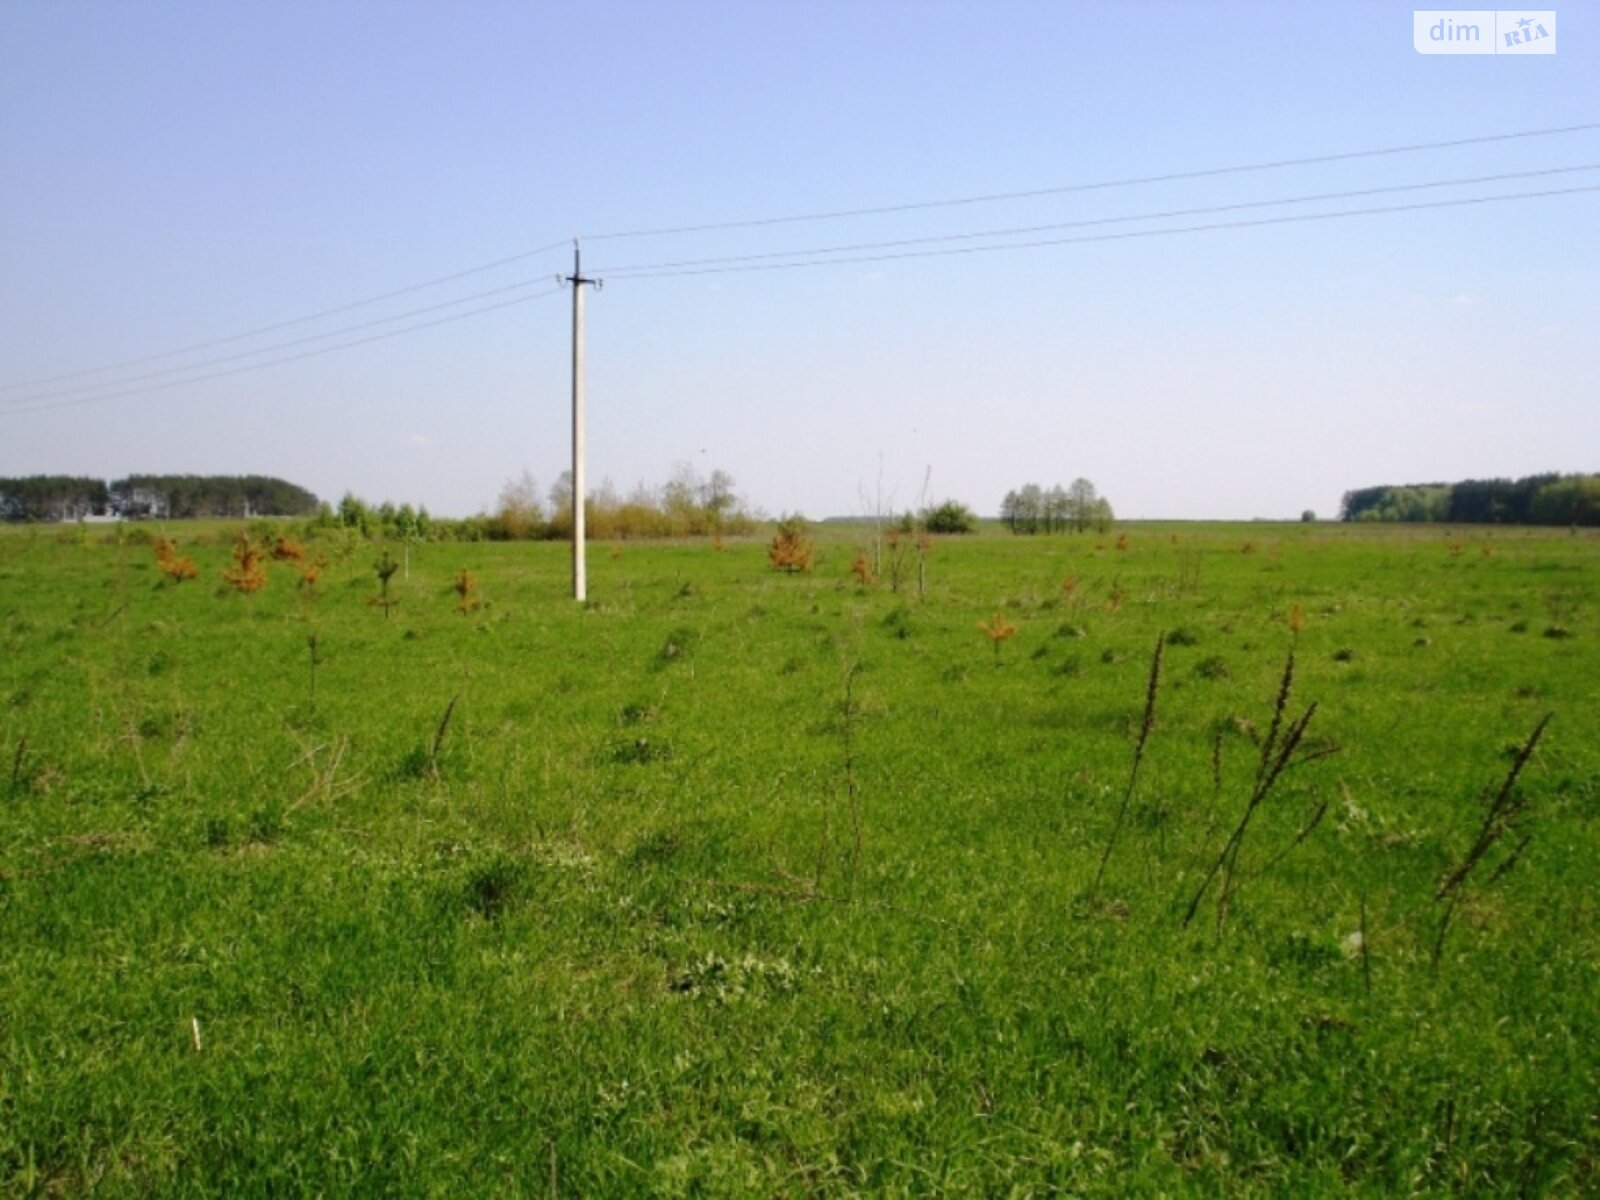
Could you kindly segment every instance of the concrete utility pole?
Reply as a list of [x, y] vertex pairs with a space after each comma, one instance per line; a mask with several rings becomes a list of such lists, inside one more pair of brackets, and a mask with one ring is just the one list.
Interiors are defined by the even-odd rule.
[[582, 603], [586, 598], [585, 484], [584, 463], [585, 458], [583, 328], [583, 286], [588, 285], [600, 286], [600, 281], [582, 277], [579, 244], [574, 239], [574, 273], [564, 281], [572, 285], [573, 295], [572, 348], [572, 424], [573, 590], [574, 598]]

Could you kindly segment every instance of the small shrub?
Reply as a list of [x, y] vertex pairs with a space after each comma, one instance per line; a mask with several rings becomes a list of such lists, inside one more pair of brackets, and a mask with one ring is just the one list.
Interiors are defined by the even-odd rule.
[[977, 525], [977, 519], [974, 513], [963, 504], [954, 500], [947, 500], [939, 505], [926, 511], [924, 515], [924, 527], [929, 533], [940, 534], [965, 534], [973, 532]]
[[482, 601], [476, 593], [478, 581], [464, 566], [454, 578], [452, 586], [458, 597], [457, 611], [463, 615], [467, 615], [481, 607]]
[[241, 532], [234, 540], [232, 551], [232, 564], [224, 573], [224, 581], [236, 591], [245, 594], [253, 594], [265, 586], [266, 574], [259, 547], [247, 534]]
[[882, 620], [882, 627], [889, 631], [896, 637], [902, 640], [908, 639], [911, 635], [911, 613], [909, 608], [902, 604], [889, 612]]
[[275, 537], [271, 552], [271, 558], [275, 561], [289, 561], [302, 562], [306, 557], [305, 547], [298, 541], [286, 535], [280, 534]]
[[812, 541], [807, 537], [808, 525], [802, 515], [785, 515], [778, 521], [776, 533], [769, 545], [769, 563], [773, 569], [792, 574], [810, 571], [813, 567], [815, 550]]
[[320, 555], [315, 559], [300, 559], [295, 564], [300, 577], [296, 586], [315, 599], [319, 583], [327, 565], [327, 559]]
[[158, 566], [164, 576], [175, 583], [198, 578], [198, 569], [192, 558], [177, 555], [175, 543], [166, 537], [160, 537], [155, 540], [154, 547], [155, 558]]

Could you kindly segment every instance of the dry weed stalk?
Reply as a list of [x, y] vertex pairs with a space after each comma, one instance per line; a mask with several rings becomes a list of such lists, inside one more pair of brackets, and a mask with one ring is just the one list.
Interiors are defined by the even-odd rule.
[[305, 744], [301, 757], [291, 764], [288, 771], [305, 764], [312, 778], [304, 792], [288, 806], [286, 811], [292, 812], [308, 804], [317, 802], [334, 803], [358, 789], [364, 781], [364, 776], [357, 774], [340, 778], [339, 774], [350, 745], [349, 737], [341, 737], [328, 745]]
[[[1239, 851], [1250, 822], [1284, 772], [1292, 763], [1318, 706], [1313, 702], [1297, 719], [1284, 723], [1293, 684], [1295, 658], [1292, 649], [1287, 657], [1268, 733], [1262, 744], [1252, 789], [1240, 819], [1191, 900], [1182, 923], [1186, 927], [1191, 923], [1207, 891], [1220, 875], [1221, 881], [1217, 903], [1217, 930], [1220, 935], [1225, 927], [1229, 904], [1237, 883]], [[1296, 846], [1320, 821], [1325, 804], [1292, 843]], [[1324, 749], [1300, 759], [1306, 761], [1332, 753], [1332, 749]]]
[[430, 766], [436, 778], [438, 773], [438, 761], [453, 713], [459, 700], [459, 693], [450, 699], [440, 721], [430, 748]]
[[847, 802], [852, 834], [852, 855], [850, 865], [850, 888], [853, 893], [862, 854], [863, 840], [860, 800], [855, 769], [854, 730], [861, 710], [854, 697], [854, 681], [860, 664], [851, 663], [845, 674], [845, 691], [841, 711], [841, 735], [843, 746], [843, 761]]
[[1114, 847], [1129, 810], [1145, 748], [1154, 725], [1156, 705], [1163, 656], [1165, 635], [1158, 634], [1148, 680], [1145, 706], [1139, 734], [1136, 742], [1128, 781], [1120, 808], [1105, 846], [1091, 889], [1091, 894], [1098, 890]]
[[27, 735], [23, 734], [18, 740], [15, 751], [10, 775], [9, 794], [14, 795], [18, 794], [20, 782], [22, 778], [23, 765], [27, 755], [28, 743]]
[[[1486, 797], [1486, 807], [1477, 837], [1461, 863], [1442, 880], [1435, 892], [1435, 902], [1446, 902], [1432, 952], [1432, 964], [1437, 968], [1452, 917], [1465, 892], [1464, 885], [1489, 852], [1509, 834], [1517, 832], [1526, 814], [1528, 802], [1526, 796], [1516, 792], [1515, 784], [1538, 744], [1553, 714], [1546, 714], [1520, 749], [1497, 793], [1491, 798]], [[1531, 841], [1531, 835], [1525, 834], [1496, 867], [1484, 886], [1490, 886], [1504, 876], [1516, 863]]]

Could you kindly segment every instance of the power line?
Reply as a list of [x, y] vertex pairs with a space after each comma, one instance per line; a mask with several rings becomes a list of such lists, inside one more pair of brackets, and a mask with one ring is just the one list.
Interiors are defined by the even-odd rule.
[[1193, 233], [1406, 212], [1567, 195], [1600, 191], [1600, 184], [1580, 187], [1516, 193], [1311, 214], [1297, 214], [1235, 222], [1222, 222], [990, 245], [843, 257], [816, 258], [790, 262], [701, 267], [681, 270], [638, 271], [623, 278], [645, 279], [729, 273], [741, 273], [835, 265], [855, 264], [963, 255]]
[[558, 294], [563, 289], [553, 288], [546, 291], [501, 302], [402, 328], [263, 362], [234, 367], [185, 379], [171, 380], [145, 388], [134, 388], [117, 392], [0, 409], [0, 416], [81, 405], [145, 394], [150, 391], [207, 381], [301, 360], [446, 324]]
[[481, 273], [559, 249], [569, 244], [564, 240], [501, 258], [497, 260], [322, 310], [233, 334], [181, 347], [51, 376], [0, 385], [0, 391], [15, 391], [113, 371], [229, 344], [353, 310]]
[[[1085, 225], [1166, 218], [1427, 187], [1525, 177], [1545, 172], [1531, 172], [1466, 180], [1401, 186], [1134, 216], [848, 246], [617, 268], [611, 274], [637, 278], [743, 270], [755, 270], [958, 254], [1270, 224], [1553, 195], [1592, 190], [1584, 188], [1375, 209], [1000, 245], [850, 258], [841, 257], [743, 266], [758, 259], [793, 258], [934, 242], [1005, 236]], [[649, 237], [844, 219], [956, 207], [1366, 159], [1600, 130], [1598, 122], [1157, 174], [1033, 189], [881, 206], [680, 226], [631, 230], [587, 235], [591, 241]], [[225, 336], [71, 372], [0, 385], [0, 391], [16, 391], [108, 373], [227, 345], [358, 309], [561, 249], [568, 243], [563, 240], [360, 299]], [[193, 364], [152, 371], [135, 379], [151, 378], [278, 349], [470, 301], [472, 296], [342, 329]], [[106, 380], [23, 400], [26, 406], [1, 411], [26, 411], [56, 405], [30, 403], [105, 387], [119, 388], [135, 380]], [[425, 323], [379, 336], [394, 336], [442, 322]], [[505, 305], [493, 305], [445, 320], [456, 320]], [[1573, 166], [1548, 172], [1591, 169]], [[342, 346], [330, 346], [312, 353], [326, 353]], [[358, 345], [375, 337], [342, 344]]]
[[15, 403], [24, 404], [110, 388], [120, 388], [169, 375], [181, 374], [228, 362], [232, 362], [395, 322], [498, 295], [531, 287], [546, 280], [526, 280], [431, 305], [322, 332], [199, 361], [162, 368], [127, 377], [79, 385], [19, 398]]
[[654, 273], [670, 269], [849, 253], [861, 251], [1022, 235], [1054, 230], [1212, 214], [1292, 204], [1348, 199], [1383, 194], [1514, 180], [1600, 170], [1600, 163], [1595, 163], [1499, 174], [1442, 180], [1197, 207], [970, 232], [792, 250], [619, 266], [605, 269], [611, 277], [625, 277], [635, 273]]
[[[653, 278], [784, 269], [960, 255], [1216, 231], [1409, 212], [1598, 192], [1600, 184], [1575, 187], [1306, 214], [1295, 214], [1233, 222], [1221, 222], [990, 245], [843, 257], [813, 258], [790, 262], [717, 266], [679, 270], [640, 271], [629, 278]], [[0, 409], [0, 416], [93, 403], [244, 373], [399, 336], [558, 294], [560, 287], [425, 322], [292, 355], [138, 388]]]
[[673, 235], [863, 217], [1027, 199], [1081, 192], [1215, 177], [1234, 174], [1340, 162], [1509, 141], [1519, 139], [1554, 136], [1600, 129], [1600, 122], [1378, 148], [1167, 173], [975, 196], [803, 214], [584, 235], [588, 241]]

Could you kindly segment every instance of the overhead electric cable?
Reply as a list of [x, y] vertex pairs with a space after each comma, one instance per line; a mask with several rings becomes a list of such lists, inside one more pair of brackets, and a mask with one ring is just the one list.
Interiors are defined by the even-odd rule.
[[411, 333], [525, 303], [560, 293], [562, 289], [558, 287], [528, 296], [524, 296], [402, 328], [259, 363], [247, 364], [185, 379], [169, 380], [149, 387], [16, 407], [0, 407], [0, 416], [81, 405], [145, 394], [149, 392], [226, 377], [306, 359], [341, 350]]
[[562, 240], [476, 266], [293, 318], [173, 349], [28, 381], [0, 384], [0, 391], [14, 391], [104, 373], [229, 344], [353, 310], [484, 272], [569, 246], [571, 240]]
[[1081, 192], [1205, 178], [1487, 144], [1529, 138], [1563, 135], [1600, 129], [1600, 122], [1513, 132], [1284, 159], [1050, 187], [937, 200], [670, 227], [651, 228], [585, 235], [586, 241], [663, 236], [882, 215], [1035, 198]]
[[[1600, 129], [1600, 122], [1595, 122], [1317, 155], [1008, 192], [879, 206], [691, 225], [605, 232], [584, 236], [591, 241], [637, 238], [854, 218], [988, 203], [1338, 162], [1570, 134]], [[60, 374], [0, 384], [0, 391], [16, 391], [107, 373], [234, 343], [388, 300], [564, 248], [570, 241], [563, 239], [485, 263], [356, 300], [218, 338]]]
[[[988, 245], [830, 258], [814, 258], [791, 262], [715, 266], [674, 270], [639, 270], [621, 277], [635, 279], [667, 278], [680, 276], [751, 272], [953, 256], [1193, 233], [1406, 212], [1567, 195], [1600, 191], [1600, 184], [1579, 187], [1515, 193], [1311, 214], [1296, 214], [1234, 222], [1221, 222]], [[616, 271], [607, 271], [608, 276], [616, 278]]]
[[1313, 194], [1162, 211], [960, 233], [802, 249], [608, 267], [605, 272], [612, 277], [625, 277], [634, 272], [648, 272], [685, 267], [718, 265], [861, 251], [1022, 235], [1064, 229], [1202, 215], [1284, 205], [1346, 199], [1377, 195], [1600, 170], [1600, 162], [1553, 168]]
[[494, 296], [535, 286], [548, 280], [542, 279], [524, 281], [459, 297], [455, 299], [302, 337], [188, 363], [160, 368], [131, 376], [92, 383], [85, 383], [62, 389], [18, 398], [14, 403], [25, 404], [82, 393], [123, 387], [166, 376], [185, 373], [224, 363], [250, 358], [419, 316]]

